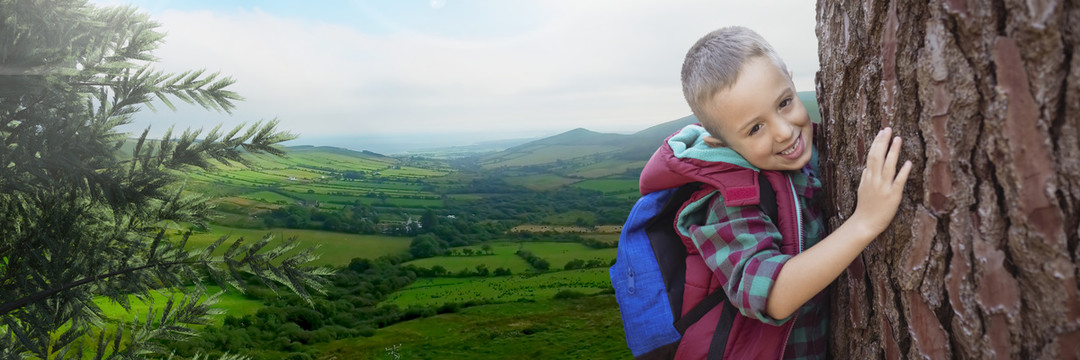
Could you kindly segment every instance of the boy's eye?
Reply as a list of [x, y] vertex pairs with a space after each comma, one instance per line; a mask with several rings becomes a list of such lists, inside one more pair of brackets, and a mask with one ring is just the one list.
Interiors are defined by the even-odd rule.
[[784, 108], [791, 104], [792, 100], [791, 98], [787, 98], [783, 100], [779, 105], [780, 108]]
[[748, 135], [753, 135], [759, 131], [761, 129], [762, 125], [763, 124], [754, 124], [750, 130]]

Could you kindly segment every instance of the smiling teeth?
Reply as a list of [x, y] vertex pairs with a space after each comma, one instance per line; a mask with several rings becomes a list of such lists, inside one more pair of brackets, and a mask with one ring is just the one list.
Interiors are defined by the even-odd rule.
[[793, 153], [797, 147], [798, 144], [801, 139], [799, 139], [789, 148], [779, 153], [782, 155], [787, 155]]

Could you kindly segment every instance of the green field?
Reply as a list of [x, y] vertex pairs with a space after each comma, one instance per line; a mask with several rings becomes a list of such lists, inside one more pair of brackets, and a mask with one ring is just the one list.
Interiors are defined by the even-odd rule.
[[599, 268], [552, 272], [536, 275], [517, 275], [493, 277], [448, 278], [419, 279], [405, 288], [393, 294], [381, 304], [392, 304], [404, 308], [410, 306], [437, 306], [447, 303], [461, 303], [471, 300], [495, 302], [508, 302], [524, 300], [536, 300], [549, 299], [561, 290], [573, 290], [588, 294], [595, 294], [611, 287], [608, 268]]
[[610, 244], [614, 244], [618, 242], [620, 235], [619, 233], [609, 233], [607, 234], [588, 234], [582, 235], [583, 237], [600, 241], [606, 243]]
[[[196, 170], [182, 175], [189, 183], [188, 191], [215, 197], [235, 196], [256, 201], [251, 207], [267, 208], [276, 205], [291, 204], [301, 200], [309, 202], [318, 201], [327, 209], [338, 209], [355, 202], [373, 206], [409, 208], [413, 209], [440, 208], [444, 205], [439, 193], [423, 190], [423, 180], [445, 176], [451, 172], [450, 168], [436, 166], [425, 168], [402, 165], [402, 160], [379, 155], [336, 148], [300, 146], [288, 149], [288, 158], [260, 155], [250, 156], [251, 167], [235, 163], [227, 165], [215, 162], [215, 169], [210, 171]], [[248, 213], [232, 211], [233, 215], [226, 215], [216, 221], [223, 224], [248, 226], [256, 224], [241, 216]], [[345, 174], [360, 173], [361, 179], [344, 179]]]
[[646, 161], [634, 161], [618, 160], [612, 159], [580, 167], [574, 168], [572, 172], [567, 175], [592, 179], [605, 177], [607, 176], [624, 174], [628, 171], [634, 169], [640, 169], [644, 167]]
[[452, 194], [445, 197], [454, 200], [465, 201], [469, 201], [480, 200], [484, 198], [484, 195], [480, 194]]
[[596, 215], [594, 212], [579, 210], [572, 210], [549, 215], [543, 219], [544, 223], [556, 225], [583, 225], [579, 224], [579, 220], [587, 224], [593, 224], [596, 220]]
[[417, 359], [575, 359], [630, 359], [632, 355], [627, 348], [617, 304], [613, 295], [600, 295], [567, 300], [540, 300], [533, 302], [498, 304], [465, 308], [456, 313], [439, 315], [397, 324], [378, 330], [373, 337], [338, 340], [317, 348], [326, 359], [376, 359], [380, 360]]
[[324, 265], [343, 266], [348, 264], [352, 258], [365, 258], [372, 259], [386, 255], [406, 253], [412, 238], [395, 236], [350, 234], [314, 230], [280, 229], [261, 230], [233, 228], [221, 226], [214, 226], [209, 233], [194, 234], [190, 237], [186, 247], [188, 250], [204, 248], [222, 236], [229, 235], [229, 240], [214, 252], [221, 255], [236, 238], [243, 237], [246, 243], [256, 241], [269, 233], [273, 235], [275, 239], [266, 248], [271, 248], [281, 243], [282, 239], [296, 236], [300, 245], [289, 254], [314, 246], [320, 246], [318, 252], [323, 255], [310, 265]]
[[276, 204], [287, 204], [295, 202], [296, 199], [276, 192], [266, 191], [257, 191], [255, 192], [247, 193], [240, 196], [240, 197], [265, 203]]
[[[442, 256], [413, 260], [404, 264], [430, 269], [436, 265], [442, 266], [451, 273], [456, 273], [462, 270], [475, 270], [478, 265], [485, 265], [491, 272], [497, 268], [507, 268], [514, 274], [521, 274], [532, 270], [531, 266], [515, 253], [519, 247], [518, 243], [496, 242], [490, 244], [494, 255]], [[482, 250], [480, 246], [452, 248], [460, 253], [462, 249], [468, 248], [478, 252]]]
[[314, 194], [302, 193], [290, 193], [291, 196], [307, 201], [318, 201], [321, 203], [343, 205], [351, 204], [358, 201], [362, 204], [378, 206], [413, 208], [441, 208], [443, 204], [442, 200], [437, 197], [433, 199], [429, 198], [423, 199], [390, 197], [385, 200], [373, 197], [350, 195], [342, 195], [319, 193]]
[[575, 183], [574, 186], [579, 188], [598, 191], [606, 193], [626, 193], [630, 192], [634, 193], [638, 192], [638, 179], [592, 179]]
[[485, 157], [482, 163], [483, 167], [487, 169], [502, 167], [524, 166], [553, 163], [560, 160], [569, 160], [601, 153], [606, 153], [618, 151], [618, 147], [606, 145], [559, 145], [553, 146], [537, 145], [530, 149], [524, 149], [508, 154], [499, 153], [493, 156]]
[[543, 174], [539, 175], [529, 175], [503, 178], [507, 184], [523, 186], [529, 189], [539, 191], [555, 189], [565, 185], [571, 184], [580, 180], [567, 178], [551, 174]]
[[616, 248], [597, 249], [593, 249], [579, 243], [557, 242], [535, 242], [523, 244], [524, 249], [533, 253], [537, 256], [546, 260], [550, 263], [552, 269], [561, 269], [570, 261], [576, 259], [587, 261], [591, 259], [600, 259], [607, 263], [616, 256]]
[[[510, 269], [513, 274], [522, 274], [533, 269], [515, 253], [520, 249], [527, 250], [549, 262], [552, 270], [562, 270], [568, 261], [579, 259], [585, 261], [593, 259], [600, 259], [606, 264], [615, 258], [616, 249], [612, 248], [600, 249], [593, 249], [579, 243], [561, 242], [494, 242], [489, 244], [493, 255], [468, 255], [440, 256], [409, 261], [404, 264], [429, 269], [436, 265], [442, 266], [451, 273], [455, 273], [464, 269], [473, 270], [479, 265], [484, 265], [491, 271], [501, 267]], [[606, 242], [617, 242], [619, 234], [587, 234], [586, 237], [593, 237]], [[461, 253], [462, 249], [468, 248], [477, 253], [481, 252], [481, 246], [453, 247], [454, 252]]]

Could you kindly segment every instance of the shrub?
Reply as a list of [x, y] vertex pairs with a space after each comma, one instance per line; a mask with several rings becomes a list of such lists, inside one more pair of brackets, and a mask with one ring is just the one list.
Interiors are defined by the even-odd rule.
[[571, 290], [561, 290], [553, 296], [553, 299], [568, 299], [581, 298], [587, 295], [579, 291]]

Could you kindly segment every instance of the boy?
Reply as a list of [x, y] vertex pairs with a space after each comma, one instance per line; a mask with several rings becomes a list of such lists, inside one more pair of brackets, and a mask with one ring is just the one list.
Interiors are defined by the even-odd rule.
[[[650, 160], [641, 176], [641, 192], [645, 193], [718, 177], [745, 179], [748, 186], [706, 186], [693, 195], [678, 214], [675, 226], [689, 252], [698, 254], [714, 275], [707, 291], [722, 290], [746, 322], [727, 344], [726, 358], [826, 358], [827, 299], [823, 291], [894, 218], [912, 165], [908, 160], [898, 172], [896, 168], [901, 145], [900, 137], [891, 138], [891, 128], [883, 128], [871, 144], [859, 187], [857, 208], [848, 220], [823, 240], [824, 228], [812, 198], [822, 186], [811, 169], [813, 154], [811, 121], [794, 88], [789, 70], [768, 43], [753, 31], [740, 27], [725, 27], [705, 36], [688, 51], [682, 70], [683, 93], [701, 126], [688, 126], [670, 137]], [[770, 220], [757, 205], [759, 170], [775, 190], [782, 215]], [[703, 354], [677, 353], [675, 358], [701, 358]], [[781, 233], [797, 235], [784, 238]]]

